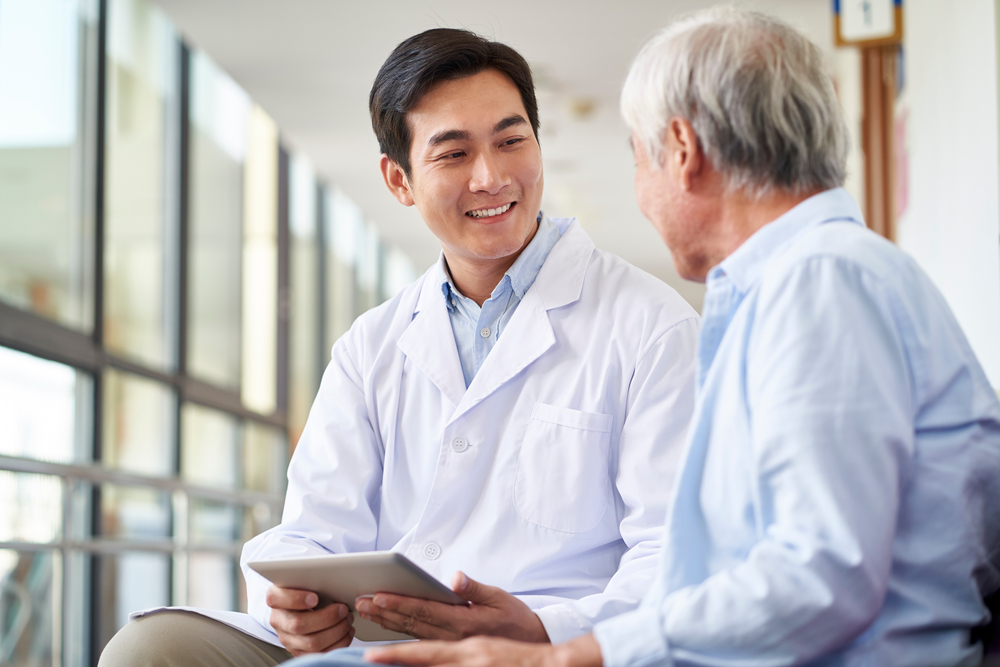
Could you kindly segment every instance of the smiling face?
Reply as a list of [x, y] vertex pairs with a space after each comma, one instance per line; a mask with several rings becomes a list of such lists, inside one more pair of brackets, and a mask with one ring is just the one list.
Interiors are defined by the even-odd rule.
[[511, 264], [535, 233], [543, 186], [541, 152], [517, 88], [505, 75], [490, 69], [471, 76], [442, 83], [431, 89], [407, 114], [412, 140], [410, 151], [411, 174], [407, 177], [397, 165], [383, 155], [382, 170], [388, 187], [403, 205], [415, 205], [429, 228], [440, 241], [449, 263], [478, 264], [509, 260]]

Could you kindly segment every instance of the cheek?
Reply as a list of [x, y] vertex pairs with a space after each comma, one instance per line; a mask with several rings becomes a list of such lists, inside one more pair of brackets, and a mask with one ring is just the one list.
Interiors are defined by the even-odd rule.
[[649, 180], [642, 170], [636, 170], [634, 185], [635, 189], [636, 199], [640, 210], [645, 217], [652, 222], [655, 222], [651, 214], [649, 202], [651, 194]]
[[543, 166], [540, 152], [536, 149], [532, 154], [523, 156], [516, 167], [519, 179], [524, 186], [530, 186], [541, 185], [543, 181]]

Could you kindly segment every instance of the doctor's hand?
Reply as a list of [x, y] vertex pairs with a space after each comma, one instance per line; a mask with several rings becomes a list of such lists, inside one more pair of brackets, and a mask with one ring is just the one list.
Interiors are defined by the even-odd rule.
[[491, 635], [531, 642], [548, 642], [549, 638], [539, 617], [524, 603], [501, 589], [476, 582], [458, 571], [452, 579], [452, 588], [460, 597], [469, 602], [468, 606], [453, 605], [378, 592], [373, 598], [357, 598], [355, 605], [361, 617], [379, 624], [386, 629], [406, 633], [421, 639], [445, 639], [454, 640], [477, 635]]
[[354, 637], [353, 618], [344, 604], [334, 603], [317, 609], [319, 598], [315, 592], [271, 586], [266, 593], [266, 603], [271, 609], [270, 623], [277, 633], [282, 645], [294, 656], [327, 651], [348, 646]]

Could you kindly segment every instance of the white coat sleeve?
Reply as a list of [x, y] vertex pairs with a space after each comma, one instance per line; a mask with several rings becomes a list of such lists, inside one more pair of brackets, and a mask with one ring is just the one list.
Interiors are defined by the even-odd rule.
[[684, 445], [687, 427], [694, 408], [696, 352], [700, 319], [695, 316], [673, 325], [649, 346], [638, 360], [628, 390], [625, 417], [618, 446], [616, 485], [621, 536], [627, 548], [615, 573], [602, 593], [535, 609], [552, 642], [559, 643], [589, 632], [596, 623], [635, 609], [651, 585], [658, 568], [664, 523]]
[[241, 564], [247, 585], [248, 613], [269, 628], [270, 609], [265, 602], [265, 594], [271, 583], [246, 566], [249, 561], [374, 550], [376, 543], [383, 456], [381, 443], [369, 419], [359, 364], [361, 356], [360, 331], [356, 326], [333, 346], [331, 361], [324, 373], [319, 391], [288, 468], [288, 486], [281, 524], [251, 539], [243, 549]]

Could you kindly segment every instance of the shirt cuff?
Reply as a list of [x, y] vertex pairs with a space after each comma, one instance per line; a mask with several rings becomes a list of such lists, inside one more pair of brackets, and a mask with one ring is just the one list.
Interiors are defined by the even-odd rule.
[[594, 628], [593, 634], [601, 649], [603, 667], [645, 667], [652, 664], [656, 664], [662, 667], [670, 667], [674, 664], [663, 631], [658, 608], [653, 607], [644, 607], [598, 623]]
[[534, 610], [535, 614], [540, 618], [552, 645], [566, 642], [588, 633], [591, 629], [591, 624], [586, 622], [570, 609], [562, 605], [554, 605]]

